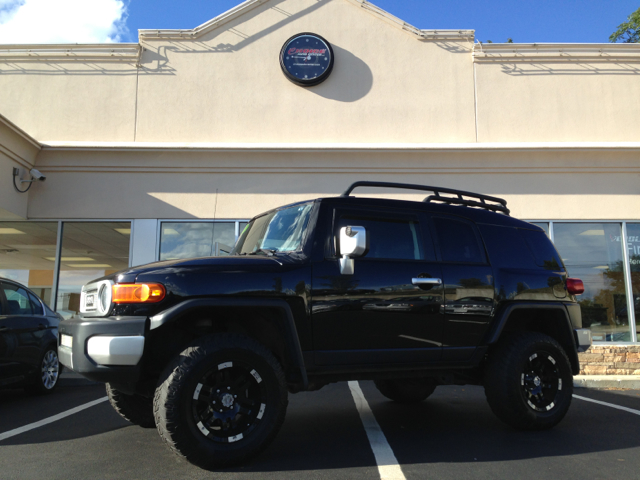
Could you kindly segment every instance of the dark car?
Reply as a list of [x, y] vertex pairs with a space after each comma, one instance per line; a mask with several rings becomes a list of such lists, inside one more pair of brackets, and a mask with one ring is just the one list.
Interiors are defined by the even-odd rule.
[[30, 393], [43, 394], [52, 392], [57, 385], [62, 366], [59, 364], [57, 348], [58, 326], [63, 317], [53, 311], [34, 293], [19, 283], [0, 277], [0, 387], [11, 387], [22, 386]]
[[[229, 256], [166, 261], [135, 267], [93, 281], [83, 287], [80, 302], [82, 317], [60, 323], [60, 361], [90, 379], [106, 382], [109, 399], [118, 413], [135, 424], [156, 428], [169, 447], [195, 464], [207, 468], [243, 462], [266, 448], [284, 421], [289, 393], [317, 390], [330, 383], [349, 380], [373, 380], [381, 393], [393, 401], [407, 403], [424, 401], [439, 385], [483, 385], [491, 409], [504, 422], [518, 429], [539, 430], [551, 428], [563, 419], [572, 401], [572, 376], [580, 371], [577, 352], [591, 345], [590, 331], [583, 329], [576, 295], [583, 291], [582, 281], [570, 277], [551, 241], [540, 227], [510, 217], [504, 199], [463, 191], [416, 185], [357, 182], [339, 197], [314, 199], [273, 209], [250, 220]], [[423, 202], [353, 197], [350, 191], [361, 186], [415, 189], [431, 192]]]

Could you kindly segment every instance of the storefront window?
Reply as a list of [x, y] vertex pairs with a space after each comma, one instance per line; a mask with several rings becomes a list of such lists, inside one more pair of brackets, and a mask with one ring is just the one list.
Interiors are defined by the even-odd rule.
[[591, 329], [593, 340], [597, 342], [631, 342], [631, 334], [627, 309], [621, 236], [621, 223], [554, 223], [554, 242], [567, 268], [569, 275], [583, 280], [586, 292], [577, 298], [581, 306], [583, 326]]
[[48, 306], [52, 305], [51, 296], [54, 274], [58, 222], [0, 222], [0, 276], [16, 281], [28, 287], [38, 295]]
[[630, 265], [631, 279], [635, 317], [635, 328], [637, 333], [637, 339], [640, 340], [640, 223], [627, 223], [627, 245]]
[[62, 252], [60, 262], [60, 269], [57, 302], [57, 312], [68, 318], [77, 317], [79, 312], [80, 294], [82, 285], [100, 277], [128, 268], [131, 226], [131, 222], [65, 222], [63, 226]]
[[160, 251], [160, 260], [169, 260], [221, 255], [228, 255], [235, 243], [236, 237], [236, 222], [163, 222], [161, 230]]

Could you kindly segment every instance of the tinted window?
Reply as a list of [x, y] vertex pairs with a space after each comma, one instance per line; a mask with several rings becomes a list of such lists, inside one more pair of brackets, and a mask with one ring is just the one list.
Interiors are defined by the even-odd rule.
[[478, 242], [478, 238], [472, 225], [465, 222], [442, 218], [434, 218], [434, 222], [440, 249], [442, 260], [448, 262], [481, 263], [486, 263], [485, 255]]
[[527, 268], [536, 269], [531, 251], [516, 228], [482, 224], [484, 225], [478, 225], [488, 252], [491, 264], [503, 268]]
[[340, 228], [347, 226], [361, 226], [366, 229], [369, 243], [369, 250], [365, 256], [367, 258], [417, 260], [424, 259], [421, 238], [418, 222], [407, 220], [377, 219], [357, 215], [344, 215], [339, 218], [335, 236], [339, 235]]
[[44, 315], [43, 310], [40, 302], [38, 298], [35, 297], [31, 292], [27, 292], [29, 296], [29, 298], [31, 305], [32, 311], [34, 315]]
[[32, 310], [31, 305], [26, 290], [10, 284], [4, 284], [2, 285], [7, 302], [7, 315], [32, 315]]
[[532, 253], [535, 259], [537, 265], [549, 270], [564, 270], [562, 264], [555, 248], [547, 236], [544, 232], [524, 229], [518, 229]]

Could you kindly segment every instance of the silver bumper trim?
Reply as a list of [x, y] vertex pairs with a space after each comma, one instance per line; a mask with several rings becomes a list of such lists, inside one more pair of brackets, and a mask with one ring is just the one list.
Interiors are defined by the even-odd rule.
[[87, 344], [87, 355], [95, 362], [100, 365], [137, 365], [141, 358], [143, 353], [145, 340], [143, 336], [105, 336], [97, 335], [89, 338]]

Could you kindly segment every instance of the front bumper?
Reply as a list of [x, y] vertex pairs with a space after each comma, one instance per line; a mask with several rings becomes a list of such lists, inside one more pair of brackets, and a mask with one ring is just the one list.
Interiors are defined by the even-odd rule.
[[[67, 367], [94, 381], [114, 383], [134, 383], [139, 380], [141, 371], [141, 359], [144, 352], [145, 334], [148, 330], [148, 317], [107, 317], [105, 318], [85, 318], [65, 320], [60, 323], [58, 352], [60, 362]], [[71, 336], [71, 347], [63, 345], [63, 336]]]

